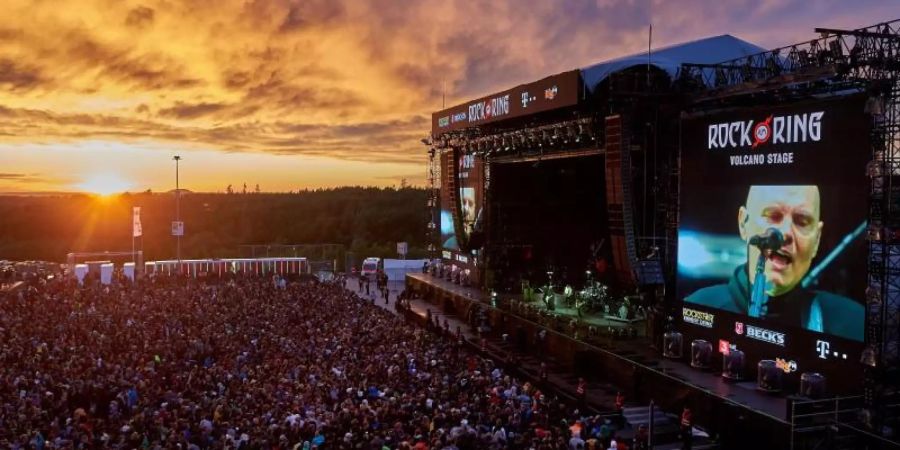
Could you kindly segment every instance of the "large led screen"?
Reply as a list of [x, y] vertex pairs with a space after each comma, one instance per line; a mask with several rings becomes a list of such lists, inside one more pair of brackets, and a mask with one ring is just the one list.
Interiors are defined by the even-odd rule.
[[677, 263], [678, 297], [683, 299], [688, 323], [706, 313], [730, 319], [737, 334], [760, 330], [772, 332], [761, 340], [785, 347], [793, 331], [807, 331], [822, 342], [830, 336], [862, 342], [864, 333], [864, 294], [866, 283], [866, 254], [865, 237], [868, 190], [866, 166], [870, 158], [869, 132], [870, 122], [860, 97], [854, 96], [774, 107], [742, 108], [689, 116], [682, 121], [682, 168], [681, 207]]
[[474, 234], [482, 230], [483, 206], [483, 176], [484, 166], [482, 158], [473, 154], [461, 152], [457, 162], [458, 166], [457, 175], [458, 179], [460, 208], [461, 228], [458, 233], [467, 249], [473, 249], [474, 243], [472, 238]]

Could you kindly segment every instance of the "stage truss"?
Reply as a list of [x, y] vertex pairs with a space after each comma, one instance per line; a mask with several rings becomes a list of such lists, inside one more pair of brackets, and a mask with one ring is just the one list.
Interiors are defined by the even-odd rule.
[[737, 98], [768, 96], [775, 100], [787, 100], [814, 95], [865, 92], [869, 95], [865, 110], [873, 117], [871, 159], [868, 169], [870, 180], [868, 247], [868, 285], [866, 293], [866, 347], [860, 360], [865, 366], [864, 410], [861, 419], [871, 429], [880, 433], [885, 425], [896, 425], [900, 387], [900, 19], [855, 30], [816, 29], [821, 38], [714, 65], [684, 64], [677, 75], [677, 84], [698, 104], [713, 104]]

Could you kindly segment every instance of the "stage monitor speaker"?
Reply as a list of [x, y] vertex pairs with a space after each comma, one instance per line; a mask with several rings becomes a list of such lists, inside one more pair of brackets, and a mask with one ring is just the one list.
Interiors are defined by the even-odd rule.
[[682, 356], [682, 350], [683, 336], [681, 333], [674, 331], [664, 333], [663, 340], [664, 348], [663, 353], [664, 357], [674, 359], [680, 359]]
[[819, 399], [824, 398], [826, 391], [826, 377], [819, 373], [814, 373], [806, 372], [801, 375], [800, 388], [800, 395], [812, 399]]
[[743, 380], [743, 373], [745, 365], [745, 356], [743, 352], [737, 349], [733, 349], [723, 357], [723, 364], [722, 377], [729, 380], [738, 381]]
[[774, 360], [762, 360], [758, 363], [757, 380], [757, 388], [762, 391], [769, 392], [780, 392], [782, 388], [782, 378], [783, 370], [779, 368]]
[[700, 369], [709, 369], [712, 352], [712, 346], [710, 342], [700, 339], [692, 341], [691, 350], [691, 366]]

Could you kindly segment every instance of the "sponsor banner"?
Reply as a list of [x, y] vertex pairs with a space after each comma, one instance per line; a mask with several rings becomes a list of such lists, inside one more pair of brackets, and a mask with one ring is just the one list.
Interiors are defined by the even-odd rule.
[[578, 103], [580, 91], [580, 72], [576, 70], [551, 76], [535, 82], [518, 86], [514, 88], [481, 98], [437, 112], [432, 115], [432, 134], [437, 135], [446, 132], [522, 116], [575, 105]]
[[133, 230], [132, 237], [138, 237], [142, 236], [142, 226], [140, 217], [140, 213], [141, 207], [133, 207]]
[[795, 372], [798, 370], [798, 365], [797, 361], [780, 358], [775, 358], [776, 367], [780, 369], [787, 374]]
[[721, 354], [726, 355], [730, 354], [731, 346], [731, 345], [729, 341], [720, 339], [718, 342], [718, 349]]
[[746, 325], [741, 322], [735, 322], [735, 333], [739, 335], [743, 335], [749, 338], [776, 345], [783, 346], [785, 345], [785, 334], [780, 332], [771, 330], [751, 325]]
[[822, 340], [816, 340], [815, 349], [815, 353], [818, 358], [826, 360], [830, 359], [847, 360], [848, 354], [835, 348], [830, 341]]
[[183, 236], [184, 234], [184, 222], [182, 221], [172, 221], [171, 224], [171, 231], [172, 236]]
[[683, 306], [683, 322], [707, 328], [712, 328], [714, 323], [715, 316], [710, 313], [689, 308]]

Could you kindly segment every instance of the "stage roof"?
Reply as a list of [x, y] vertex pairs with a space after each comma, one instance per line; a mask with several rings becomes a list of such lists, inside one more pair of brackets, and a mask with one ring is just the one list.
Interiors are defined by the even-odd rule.
[[[727, 34], [661, 48], [652, 50], [650, 64], [668, 72], [673, 78], [682, 63], [713, 64], [744, 57], [766, 51], [766, 49]], [[582, 77], [587, 88], [592, 91], [596, 86], [613, 73], [635, 66], [647, 65], [648, 61], [647, 52], [635, 54], [614, 59], [581, 69]]]

